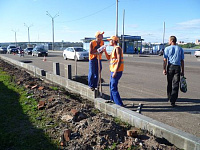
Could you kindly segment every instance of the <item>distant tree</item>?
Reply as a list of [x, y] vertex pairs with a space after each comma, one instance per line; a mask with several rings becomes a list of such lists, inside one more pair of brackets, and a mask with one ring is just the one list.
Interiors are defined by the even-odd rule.
[[184, 45], [179, 45], [180, 47], [185, 48], [192, 48], [196, 46], [195, 43], [188, 43]]

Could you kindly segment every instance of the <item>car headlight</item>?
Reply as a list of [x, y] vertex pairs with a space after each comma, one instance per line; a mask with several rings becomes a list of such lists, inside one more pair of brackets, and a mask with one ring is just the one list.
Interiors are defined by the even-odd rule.
[[37, 52], [40, 53], [42, 52]]

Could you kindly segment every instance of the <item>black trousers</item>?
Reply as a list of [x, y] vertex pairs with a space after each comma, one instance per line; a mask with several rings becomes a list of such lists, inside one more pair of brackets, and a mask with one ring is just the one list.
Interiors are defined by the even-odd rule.
[[180, 77], [181, 67], [178, 65], [168, 65], [167, 70], [167, 83], [168, 81], [167, 88], [167, 92], [168, 98], [171, 103], [175, 103], [178, 97], [179, 87]]

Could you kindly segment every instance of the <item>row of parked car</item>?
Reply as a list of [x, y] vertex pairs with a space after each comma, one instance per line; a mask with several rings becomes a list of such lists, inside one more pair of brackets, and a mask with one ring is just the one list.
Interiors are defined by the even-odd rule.
[[29, 47], [25, 48], [24, 50], [20, 47], [12, 46], [14, 45], [10, 45], [6, 48], [2, 47], [0, 49], [0, 53], [7, 54], [5, 53], [10, 54], [14, 53], [16, 54], [20, 53], [18, 54], [24, 53], [28, 55], [37, 56], [48, 56], [48, 51], [46, 50], [41, 46], [36, 46], [35, 48]]
[[[45, 47], [41, 46], [37, 46], [33, 48], [32, 47], [28, 47], [24, 49], [24, 50], [19, 47], [13, 46], [14, 45], [10, 45], [6, 48], [1, 47], [0, 49], [0, 53], [9, 54], [15, 53], [18, 54], [23, 54], [21, 53], [34, 56], [48, 56], [48, 51], [43, 48]], [[89, 52], [81, 47], [69, 47], [64, 50], [62, 55], [65, 60], [67, 59], [82, 60], [88, 60], [89, 58]]]

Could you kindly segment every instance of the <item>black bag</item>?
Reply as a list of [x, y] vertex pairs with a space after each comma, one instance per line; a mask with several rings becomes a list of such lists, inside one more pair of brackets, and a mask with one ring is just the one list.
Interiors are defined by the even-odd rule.
[[186, 78], [183, 76], [181, 76], [180, 83], [180, 88], [181, 92], [186, 93], [187, 91], [187, 85]]

